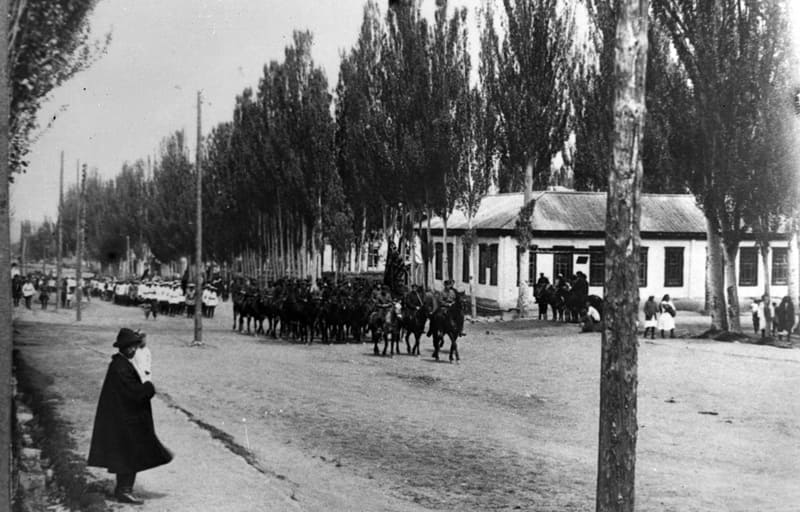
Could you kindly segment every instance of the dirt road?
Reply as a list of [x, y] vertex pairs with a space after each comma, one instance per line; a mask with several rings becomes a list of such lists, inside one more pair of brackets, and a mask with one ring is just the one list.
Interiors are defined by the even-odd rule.
[[[182, 317], [146, 321], [140, 311], [92, 301], [79, 325], [71, 312], [18, 311], [15, 343], [23, 359], [37, 370], [52, 376], [52, 388], [62, 397], [56, 407], [71, 424], [76, 453], [85, 458], [88, 449], [94, 409], [116, 331], [123, 325], [145, 329], [153, 355], [157, 398], [153, 403], [157, 433], [177, 455], [172, 464], [139, 474], [136, 490], [149, 502], [136, 510], [209, 511], [293, 510], [326, 511], [506, 510], [575, 511], [594, 510], [600, 336], [577, 333], [578, 328], [542, 322], [474, 324], [460, 348], [461, 365], [433, 362], [428, 338], [423, 343], [423, 357], [374, 357], [371, 344], [304, 345], [231, 333], [226, 304], [215, 319], [204, 323], [204, 348], [190, 348], [192, 322]], [[660, 339], [643, 341], [640, 348], [637, 480], [637, 511], [795, 511], [800, 500], [800, 399], [800, 351], [753, 345]], [[112, 475], [92, 469], [91, 479], [110, 489]]]

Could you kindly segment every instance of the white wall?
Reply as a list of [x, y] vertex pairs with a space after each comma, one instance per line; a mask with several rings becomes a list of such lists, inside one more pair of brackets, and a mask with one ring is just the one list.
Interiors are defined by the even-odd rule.
[[[658, 300], [666, 293], [675, 300], [705, 301], [705, 272], [706, 240], [666, 240], [644, 238], [640, 246], [648, 248], [647, 265], [647, 284], [640, 288], [641, 301], [652, 295]], [[475, 276], [475, 293], [478, 297], [496, 301], [502, 310], [516, 307], [518, 294], [516, 279], [517, 264], [516, 260], [517, 242], [512, 236], [497, 237], [478, 237], [478, 244], [498, 243], [498, 285], [480, 284]], [[683, 285], [678, 287], [665, 287], [665, 250], [669, 247], [680, 247], [684, 248]], [[539, 238], [531, 242], [541, 248], [551, 248], [555, 246], [572, 246], [579, 250], [604, 245], [604, 240], [580, 238]], [[460, 236], [447, 236], [447, 242], [454, 244], [453, 278], [457, 289], [467, 291], [470, 286], [462, 281], [462, 242]], [[758, 287], [739, 287], [740, 302], [744, 306], [752, 298], [762, 295], [765, 273], [759, 260]], [[530, 278], [535, 282], [540, 272], [554, 282], [553, 270], [554, 258], [552, 253], [537, 254], [537, 275]], [[577, 258], [583, 254], [573, 254], [573, 272], [582, 271], [589, 277], [589, 261], [584, 265], [577, 265]], [[772, 285], [772, 297], [783, 297], [787, 292], [787, 285], [776, 286]], [[602, 296], [604, 289], [600, 286], [590, 286], [589, 293]], [[435, 287], [440, 290], [443, 286], [443, 280], [435, 280]], [[775, 242], [773, 246], [786, 247], [787, 242]], [[744, 242], [741, 246], [750, 247], [754, 246], [753, 242]], [[443, 242], [442, 237], [435, 237], [433, 242]], [[737, 273], [740, 264], [737, 259]], [[769, 266], [773, 262], [770, 255]]]

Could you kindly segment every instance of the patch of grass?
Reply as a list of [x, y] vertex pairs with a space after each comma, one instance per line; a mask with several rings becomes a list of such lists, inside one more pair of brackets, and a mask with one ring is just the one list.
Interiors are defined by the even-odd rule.
[[110, 510], [103, 497], [103, 491], [94, 484], [89, 484], [87, 476], [86, 461], [77, 455], [75, 443], [70, 436], [71, 425], [59, 413], [56, 406], [63, 401], [62, 397], [49, 389], [54, 379], [41, 373], [26, 362], [18, 350], [13, 351], [14, 366], [19, 390], [24, 394], [24, 401], [32, 410], [38, 426], [34, 435], [34, 442], [42, 451], [43, 456], [50, 460], [56, 481], [63, 492], [66, 503], [70, 508], [92, 512], [105, 512]]

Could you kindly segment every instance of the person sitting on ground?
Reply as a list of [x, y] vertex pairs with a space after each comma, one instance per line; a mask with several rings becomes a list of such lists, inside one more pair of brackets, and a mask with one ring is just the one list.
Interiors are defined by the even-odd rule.
[[595, 308], [587, 301], [585, 304], [586, 308], [582, 321], [582, 327], [581, 332], [599, 332], [603, 329], [601, 317], [599, 311]]

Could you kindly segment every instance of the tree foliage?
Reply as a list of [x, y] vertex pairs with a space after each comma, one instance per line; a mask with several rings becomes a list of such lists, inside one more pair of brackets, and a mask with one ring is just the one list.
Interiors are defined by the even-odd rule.
[[10, 87], [9, 152], [9, 162], [12, 172], [23, 172], [27, 164], [26, 157], [37, 123], [36, 117], [41, 104], [52, 90], [77, 73], [91, 65], [105, 50], [111, 39], [110, 32], [101, 40], [92, 40], [88, 19], [95, 6], [97, 0], [50, 0], [46, 1], [10, 0], [8, 8], [9, 35], [8, 40], [8, 63]]

